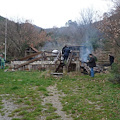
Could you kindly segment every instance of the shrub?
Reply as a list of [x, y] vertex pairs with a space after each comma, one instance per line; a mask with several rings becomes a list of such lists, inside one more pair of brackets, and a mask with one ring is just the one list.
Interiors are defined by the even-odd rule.
[[114, 74], [113, 77], [109, 78], [109, 81], [115, 84], [120, 84], [120, 75], [118, 74]]
[[116, 74], [120, 74], [120, 64], [116, 63], [113, 63], [111, 67], [111, 73]]
[[109, 82], [110, 81], [115, 84], [120, 84], [120, 64], [118, 63], [113, 63], [111, 67], [111, 72], [113, 75], [113, 77], [109, 78]]

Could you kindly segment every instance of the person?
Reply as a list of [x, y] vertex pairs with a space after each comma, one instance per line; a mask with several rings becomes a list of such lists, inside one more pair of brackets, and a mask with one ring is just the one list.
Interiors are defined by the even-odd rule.
[[114, 56], [113, 56], [109, 54], [109, 58], [110, 66], [114, 63]]
[[5, 67], [5, 61], [3, 55], [1, 58], [1, 69], [4, 69]]
[[62, 49], [62, 53], [64, 56], [64, 51], [67, 46], [66, 44]]
[[62, 50], [63, 58], [64, 58], [63, 61], [66, 62], [68, 58], [70, 51], [70, 49], [65, 45]]
[[96, 64], [94, 56], [91, 54], [89, 54], [89, 60], [87, 61], [88, 63], [89, 68], [90, 66], [90, 73], [91, 77], [94, 77], [94, 67], [96, 67]]

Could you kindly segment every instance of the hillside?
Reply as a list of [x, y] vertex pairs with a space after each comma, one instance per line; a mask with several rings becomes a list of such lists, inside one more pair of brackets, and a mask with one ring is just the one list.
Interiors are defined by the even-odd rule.
[[[9, 39], [8, 47], [7, 50], [8, 56], [13, 56], [17, 57], [20, 56], [24, 56], [24, 53], [25, 49], [29, 46], [27, 45], [33, 43], [35, 48], [36, 47], [39, 51], [42, 50], [51, 50], [56, 49], [61, 50], [63, 46], [67, 43], [69, 45], [87, 45], [93, 48], [93, 51], [97, 49], [101, 49], [104, 50], [104, 45], [105, 41], [104, 35], [104, 34], [99, 31], [96, 26], [98, 26], [99, 22], [97, 22], [90, 24], [78, 24], [74, 21], [69, 20], [67, 25], [63, 27], [59, 28], [56, 27], [47, 29], [42, 29], [41, 27], [25, 22], [27, 23], [22, 23], [19, 21], [16, 23], [13, 21], [8, 20], [8, 30], [7, 39]], [[2, 27], [1, 26], [2, 35], [0, 35], [0, 37], [1, 45], [4, 41], [4, 25], [3, 21], [6, 19], [4, 17], [0, 16], [0, 24]], [[22, 35], [21, 32], [20, 32], [22, 29]], [[24, 41], [23, 45], [22, 42], [22, 41]], [[13, 50], [16, 49], [16, 52]], [[100, 41], [103, 40], [104, 40], [104, 41]], [[14, 43], [13, 45], [11, 44]], [[108, 49], [109, 51], [109, 46]], [[25, 32], [26, 30], [26, 34]], [[20, 38], [21, 36], [21, 40]], [[105, 48], [107, 48], [106, 46]], [[92, 52], [91, 50], [90, 52]], [[17, 54], [19, 53], [19, 55]]]
[[27, 21], [22, 21], [19, 19], [15, 22], [11, 20], [7, 20], [7, 27], [5, 27], [5, 18], [1, 16], [0, 19], [0, 49], [1, 53], [4, 53], [4, 49], [5, 33], [5, 28], [7, 28], [7, 55], [8, 59], [10, 57], [21, 57], [25, 55], [25, 51], [27, 47], [28, 48], [32, 43], [38, 50], [39, 46], [42, 46], [43, 43], [51, 39], [50, 35], [43, 30], [42, 28], [35, 25], [26, 20]]
[[[59, 28], [55, 28], [43, 29], [41, 27], [34, 25], [32, 26], [34, 26], [36, 30], [40, 31], [44, 30], [47, 34], [48, 35], [52, 37], [52, 41], [45, 42], [43, 48], [41, 49], [58, 49], [56, 48], [61, 49], [67, 42], [70, 45], [78, 45], [88, 42], [93, 45], [94, 48], [98, 47], [97, 43], [96, 42], [97, 41], [101, 38], [100, 37], [99, 33], [95, 27], [91, 25], [92, 26], [87, 25], [85, 26], [77, 24], [77, 23], [70, 20], [69, 19], [70, 23], [67, 26]], [[1, 20], [0, 22], [3, 22], [1, 21], [5, 20], [5, 18], [1, 16], [0, 15], [0, 20]], [[12, 22], [11, 24], [15, 23], [13, 22], [15, 21], [11, 21]], [[92, 33], [91, 31], [92, 28]], [[94, 44], [96, 43], [96, 45]]]
[[101, 38], [102, 40], [103, 36], [94, 25], [95, 24], [87, 25], [82, 25], [76, 24], [78, 25], [74, 24], [76, 25], [72, 24], [74, 25], [70, 25], [63, 27], [59, 28], [55, 28], [47, 29], [44, 31], [52, 33], [53, 42], [52, 40], [52, 42], [50, 41], [45, 44], [43, 48], [44, 49], [48, 49], [48, 50], [53, 48], [57, 49], [61, 49], [66, 43], [69, 45], [89, 45], [93, 47], [93, 49], [95, 49], [99, 47], [99, 48], [101, 47], [100, 40]]
[[0, 21], [6, 20], [5, 19], [5, 18], [1, 16], [0, 17]]

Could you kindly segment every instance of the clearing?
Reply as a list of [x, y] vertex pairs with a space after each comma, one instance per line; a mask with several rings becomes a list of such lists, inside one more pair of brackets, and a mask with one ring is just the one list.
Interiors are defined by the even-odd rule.
[[119, 120], [120, 118], [120, 85], [117, 85], [112, 83], [108, 81], [108, 77], [112, 76], [109, 74], [95, 74], [95, 78], [93, 80], [90, 76], [86, 75], [82, 75], [74, 73], [70, 73], [67, 75], [60, 77], [54, 77], [50, 75], [45, 71], [41, 72], [37, 71], [28, 72], [24, 71], [9, 72], [5, 72], [2, 70], [0, 70], [0, 111], [1, 115], [0, 116], [0, 120], [87, 120], [85, 119], [92, 120], [90, 119], [99, 120], [107, 120], [105, 119], [114, 120], [112, 119]]

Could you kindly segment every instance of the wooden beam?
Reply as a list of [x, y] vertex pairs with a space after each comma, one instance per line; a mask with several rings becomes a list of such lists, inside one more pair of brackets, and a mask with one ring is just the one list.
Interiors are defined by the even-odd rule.
[[21, 61], [26, 60], [37, 55], [41, 54], [43, 52], [41, 51], [37, 53], [35, 53], [33, 54], [20, 59], [18, 60]]
[[33, 59], [22, 64], [14, 68], [15, 69], [17, 69], [23, 66], [28, 65], [28, 64], [38, 60], [44, 56], [40, 56], [40, 57]]

